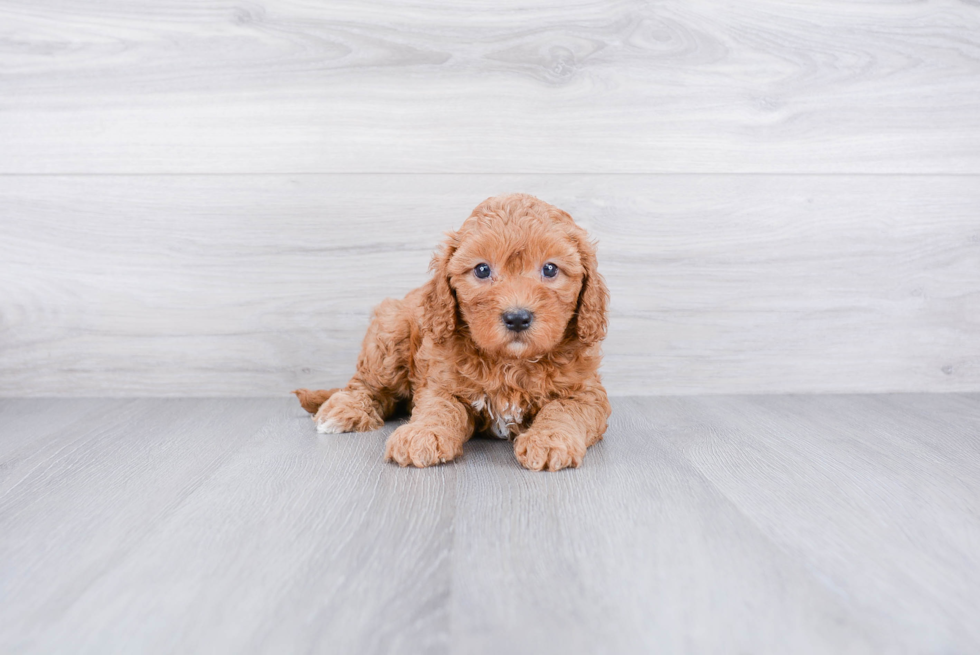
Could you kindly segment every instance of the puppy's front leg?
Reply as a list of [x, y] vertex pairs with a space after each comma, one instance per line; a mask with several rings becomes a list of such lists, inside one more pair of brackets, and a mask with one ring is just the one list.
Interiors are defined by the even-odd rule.
[[581, 463], [587, 448], [602, 438], [611, 409], [604, 389], [598, 384], [570, 397], [550, 402], [540, 410], [529, 429], [515, 439], [514, 448], [517, 459], [526, 468], [539, 471], [546, 468], [555, 471], [568, 467], [578, 467]]
[[413, 399], [412, 416], [410, 422], [397, 428], [390, 436], [386, 445], [385, 458], [404, 467], [410, 464], [420, 468], [450, 461], [461, 454], [463, 443], [472, 436], [474, 429], [474, 419], [461, 402], [449, 396], [422, 390]]

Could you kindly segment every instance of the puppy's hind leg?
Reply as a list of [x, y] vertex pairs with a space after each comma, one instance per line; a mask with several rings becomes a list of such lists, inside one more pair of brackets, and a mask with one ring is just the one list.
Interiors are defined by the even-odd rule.
[[354, 379], [343, 389], [337, 390], [317, 411], [314, 417], [319, 433], [363, 432], [377, 430], [383, 427], [385, 418], [392, 413], [395, 404], [393, 400], [373, 393], [358, 380]]
[[296, 395], [302, 407], [311, 414], [316, 414], [317, 410], [335, 393], [340, 390], [336, 388], [327, 390], [312, 390], [301, 388], [291, 392]]
[[393, 413], [398, 401], [409, 398], [408, 362], [411, 355], [411, 328], [408, 307], [404, 301], [387, 299], [377, 307], [364, 339], [357, 363], [357, 371], [345, 388], [331, 391], [329, 396], [316, 411], [317, 430], [322, 433], [360, 432], [380, 429], [384, 424], [384, 420]]

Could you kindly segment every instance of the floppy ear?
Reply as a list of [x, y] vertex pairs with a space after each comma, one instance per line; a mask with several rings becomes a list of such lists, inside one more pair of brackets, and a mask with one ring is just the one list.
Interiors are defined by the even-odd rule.
[[458, 234], [450, 232], [439, 250], [434, 254], [429, 267], [433, 274], [432, 279], [427, 283], [423, 294], [421, 323], [424, 330], [430, 333], [436, 342], [442, 342], [456, 330], [457, 303], [455, 294], [449, 283], [448, 264], [458, 245]]
[[609, 296], [608, 290], [602, 277], [598, 272], [594, 245], [589, 240], [583, 230], [577, 237], [581, 261], [584, 269], [584, 274], [576, 314], [576, 332], [579, 339], [584, 345], [591, 345], [597, 343], [605, 338], [607, 329], [607, 307]]

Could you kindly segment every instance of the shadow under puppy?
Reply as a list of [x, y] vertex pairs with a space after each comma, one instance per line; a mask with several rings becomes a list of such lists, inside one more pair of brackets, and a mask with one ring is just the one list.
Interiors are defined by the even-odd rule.
[[608, 291], [596, 268], [595, 250], [587, 235], [567, 213], [530, 195], [516, 194], [490, 198], [479, 205], [457, 232], [450, 233], [432, 260], [433, 279], [401, 300], [387, 299], [376, 308], [357, 362], [357, 371], [344, 389], [294, 391], [305, 409], [312, 413], [320, 433], [378, 430], [400, 401], [409, 401], [412, 419], [389, 435], [385, 452], [386, 460], [422, 467], [451, 461], [462, 453], [463, 444], [478, 430], [514, 440], [514, 452], [521, 465], [534, 470], [579, 467], [588, 447], [602, 438], [611, 409], [597, 370], [601, 361], [600, 344], [606, 333]]

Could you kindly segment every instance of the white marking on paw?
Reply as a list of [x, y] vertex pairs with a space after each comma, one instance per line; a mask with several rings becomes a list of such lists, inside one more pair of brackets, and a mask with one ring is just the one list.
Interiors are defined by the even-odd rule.
[[345, 432], [342, 425], [336, 420], [331, 418], [327, 418], [317, 424], [317, 432], [324, 434], [337, 434]]
[[517, 405], [505, 404], [502, 409], [495, 412], [489, 397], [485, 396], [471, 402], [471, 406], [478, 412], [485, 412], [490, 420], [490, 431], [493, 436], [502, 439], [509, 439], [516, 432], [522, 421], [524, 411]]
[[495, 418], [492, 413], [490, 414], [494, 421], [491, 430], [494, 435], [501, 439], [509, 439], [514, 431], [520, 425], [523, 414], [522, 408], [506, 404], [501, 412]]
[[500, 439], [509, 439], [510, 435], [510, 429], [506, 422], [506, 417], [502, 416], [498, 416], [491, 427], [491, 431], [493, 435]]

